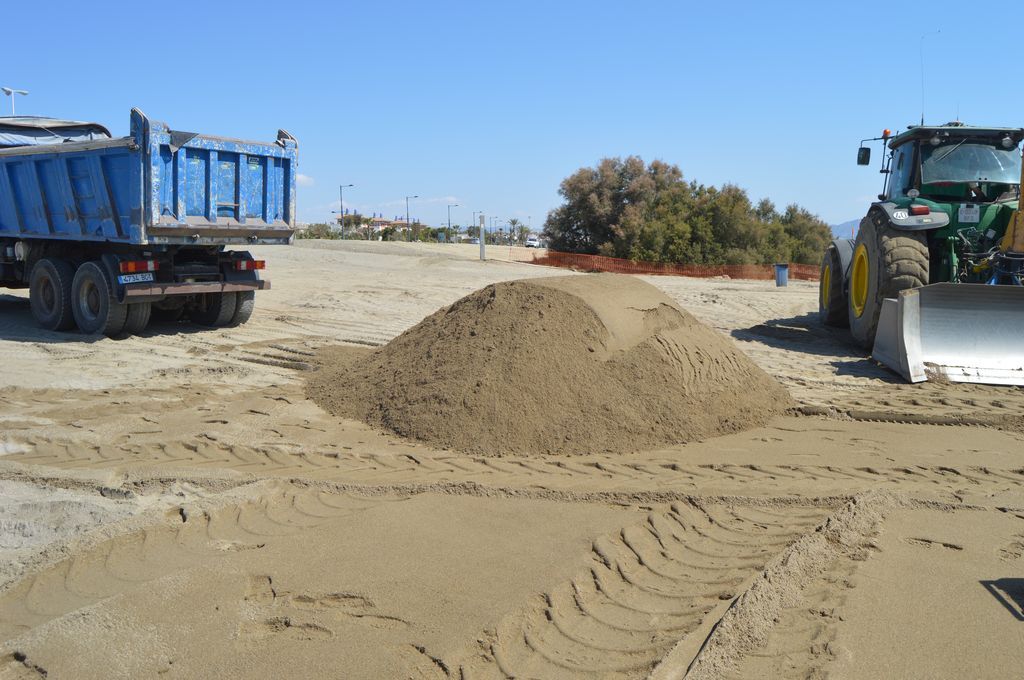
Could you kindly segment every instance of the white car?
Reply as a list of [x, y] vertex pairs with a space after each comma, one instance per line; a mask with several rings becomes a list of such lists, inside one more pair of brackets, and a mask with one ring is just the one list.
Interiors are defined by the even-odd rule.
[[537, 248], [541, 247], [540, 244], [539, 238], [535, 236], [531, 236], [526, 239], [525, 247], [530, 248]]

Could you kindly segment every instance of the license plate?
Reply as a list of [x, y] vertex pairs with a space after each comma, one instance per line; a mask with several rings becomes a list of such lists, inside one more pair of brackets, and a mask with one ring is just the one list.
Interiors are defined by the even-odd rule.
[[123, 284], [147, 282], [154, 282], [154, 276], [152, 272], [145, 272], [147, 273], [126, 274], [118, 276], [118, 282], [123, 285]]
[[959, 223], [976, 223], [980, 222], [980, 206], [976, 205], [965, 204], [960, 206], [959, 210], [958, 219]]

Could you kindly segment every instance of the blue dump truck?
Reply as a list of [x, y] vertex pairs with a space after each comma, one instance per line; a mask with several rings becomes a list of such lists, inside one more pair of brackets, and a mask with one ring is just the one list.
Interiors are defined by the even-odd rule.
[[121, 336], [142, 332], [153, 316], [167, 321], [186, 318], [205, 326], [232, 326], [245, 323], [253, 312], [255, 291], [270, 287], [260, 275], [265, 263], [232, 246], [290, 243], [294, 231], [297, 140], [281, 129], [274, 143], [251, 142], [175, 130], [132, 109], [129, 136], [115, 138], [100, 124], [32, 117], [0, 117], [0, 287], [28, 288], [31, 312], [42, 327], [57, 331], [78, 328], [82, 333]]

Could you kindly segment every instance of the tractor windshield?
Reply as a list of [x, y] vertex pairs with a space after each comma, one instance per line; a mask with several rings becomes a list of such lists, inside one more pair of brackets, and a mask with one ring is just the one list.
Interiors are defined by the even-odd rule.
[[1020, 182], [1021, 172], [1021, 152], [1015, 147], [1008, 149], [978, 141], [970, 141], [966, 138], [959, 141], [952, 141], [940, 146], [921, 144], [922, 160], [922, 184], [980, 182], [1009, 184], [1016, 184]]

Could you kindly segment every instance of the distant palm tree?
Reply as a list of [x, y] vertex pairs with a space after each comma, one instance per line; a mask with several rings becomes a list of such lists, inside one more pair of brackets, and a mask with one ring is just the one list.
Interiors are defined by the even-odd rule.
[[528, 235], [529, 228], [520, 220], [516, 218], [511, 218], [508, 223], [509, 227], [509, 236], [512, 242], [523, 245]]

